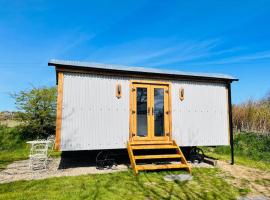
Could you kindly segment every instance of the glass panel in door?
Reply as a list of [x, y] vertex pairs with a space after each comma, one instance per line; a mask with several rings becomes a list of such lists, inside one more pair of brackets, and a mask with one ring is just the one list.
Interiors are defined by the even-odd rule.
[[154, 121], [154, 136], [156, 137], [163, 136], [165, 135], [164, 126], [164, 88], [154, 88], [154, 105], [153, 109]]
[[136, 119], [137, 125], [136, 130], [137, 128], [137, 136], [142, 137], [147, 137], [148, 135], [148, 127], [147, 108], [147, 88], [143, 88], [137, 87], [136, 94]]

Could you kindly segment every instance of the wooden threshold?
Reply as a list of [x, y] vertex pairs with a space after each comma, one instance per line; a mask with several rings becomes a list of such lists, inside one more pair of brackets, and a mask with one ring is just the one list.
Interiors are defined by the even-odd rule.
[[132, 149], [134, 150], [138, 150], [142, 149], [140, 150], [147, 149], [176, 149], [179, 147], [172, 145], [143, 145], [141, 146], [132, 146]]
[[164, 144], [168, 145], [172, 145], [174, 143], [171, 141], [133, 141], [129, 143], [132, 145], [151, 145], [162, 144], [166, 145]]

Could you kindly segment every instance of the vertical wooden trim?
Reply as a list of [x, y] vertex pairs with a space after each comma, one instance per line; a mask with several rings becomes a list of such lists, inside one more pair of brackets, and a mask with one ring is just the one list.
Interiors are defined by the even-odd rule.
[[148, 134], [147, 138], [151, 140], [154, 138], [154, 118], [153, 111], [154, 105], [154, 101], [153, 94], [154, 96], [154, 91], [151, 85], [150, 84], [146, 84], [147, 90], [147, 111], [149, 108], [149, 113], [147, 113], [147, 128]]
[[169, 119], [169, 129], [170, 133], [169, 140], [172, 141], [172, 96], [171, 98], [172, 94], [172, 83], [169, 83], [168, 86], [169, 95], [168, 93], [169, 98], [168, 96], [169, 99], [168, 99]]
[[64, 78], [63, 72], [59, 72], [58, 74], [58, 78], [57, 95], [57, 105], [56, 122], [56, 131], [55, 144], [55, 148], [56, 150], [60, 150], [61, 139], [61, 135], [62, 119], [62, 111], [63, 93], [63, 76]]
[[228, 92], [228, 99], [229, 115], [229, 123], [230, 139], [231, 155], [231, 163], [233, 166], [234, 162], [234, 152], [233, 137], [233, 130], [232, 115], [232, 110], [231, 95], [231, 84], [229, 83], [227, 84]]
[[133, 86], [131, 81], [130, 80], [129, 89], [129, 113], [130, 111], [129, 116], [129, 141], [132, 141], [133, 125], [134, 121], [133, 123], [133, 113], [132, 115], [133, 107], [133, 94], [134, 96], [132, 89], [133, 91], [133, 87], [131, 86]]
[[167, 137], [167, 140], [170, 140], [170, 120], [168, 119], [170, 119], [169, 115], [170, 117], [169, 101], [169, 88], [168, 86], [164, 86], [164, 135], [166, 139]]

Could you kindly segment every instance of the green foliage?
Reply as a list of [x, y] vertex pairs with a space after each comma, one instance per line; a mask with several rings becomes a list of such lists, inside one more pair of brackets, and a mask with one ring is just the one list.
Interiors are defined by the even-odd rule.
[[112, 199], [110, 200], [119, 199], [173, 199], [235, 199], [240, 195], [246, 195], [249, 189], [243, 188], [237, 188], [226, 182], [225, 178], [221, 178], [221, 173], [218, 169], [194, 168], [193, 171], [193, 180], [182, 182], [177, 181], [173, 182], [167, 182], [163, 180], [164, 175], [184, 173], [181, 171], [172, 171], [152, 172], [142, 173], [138, 176], [134, 176], [132, 171], [104, 174], [88, 175], [73, 177], [68, 177], [52, 178], [43, 180], [27, 181], [18, 181], [13, 183], [1, 184], [0, 191], [0, 199], [57, 199]]
[[[21, 126], [13, 127], [9, 127], [1, 125], [0, 126], [0, 170], [4, 169], [6, 166], [14, 161], [28, 159], [30, 149], [30, 145], [26, 144], [26, 140], [22, 137], [23, 135], [24, 128], [20, 127]], [[57, 157], [61, 155], [61, 152], [55, 151], [56, 152], [52, 152], [51, 156]]]
[[17, 114], [17, 118], [22, 122], [22, 127], [24, 130], [22, 133], [25, 138], [45, 138], [55, 132], [55, 128], [56, 106], [56, 88], [54, 87], [51, 88], [45, 87], [41, 88], [33, 88], [29, 91], [22, 91], [16, 94], [12, 95], [14, 97], [17, 107], [21, 111]]
[[22, 138], [22, 133], [23, 129], [20, 127], [14, 127], [12, 128], [5, 126], [0, 125], [0, 170], [4, 168], [9, 164], [14, 161], [18, 160], [27, 159], [28, 157], [29, 152], [29, 148], [25, 142]]
[[21, 147], [24, 143], [24, 142], [22, 139], [22, 133], [21, 135], [22, 130], [21, 127], [14, 127], [10, 128], [3, 125], [0, 125], [0, 151], [5, 150], [10, 150]]
[[[234, 134], [234, 149], [235, 159], [236, 163], [242, 164], [263, 169], [270, 169], [270, 137], [265, 135], [258, 134], [252, 133], [238, 133]], [[215, 148], [211, 147], [203, 148], [206, 154], [212, 156], [216, 157], [220, 159], [229, 159], [230, 157], [230, 147], [228, 146], [220, 146]]]
[[236, 134], [235, 140], [234, 140], [236, 152], [236, 155], [245, 156], [246, 156], [254, 160], [262, 160], [269, 161], [270, 163], [270, 137], [268, 136], [260, 135], [249, 133], [239, 133], [241, 134]]

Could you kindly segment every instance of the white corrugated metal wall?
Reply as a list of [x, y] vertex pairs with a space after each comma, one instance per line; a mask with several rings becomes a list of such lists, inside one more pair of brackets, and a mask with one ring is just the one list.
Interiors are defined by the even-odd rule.
[[[64, 73], [63, 96], [62, 124], [61, 137], [61, 150], [81, 150], [125, 148], [129, 135], [129, 83], [128, 79], [120, 77], [113, 77], [96, 75], [73, 73]], [[116, 96], [116, 84], [121, 82], [122, 88], [122, 96], [119, 100]]]
[[[125, 148], [129, 137], [129, 78], [125, 77], [108, 76], [76, 73], [64, 73], [62, 122], [61, 139], [61, 150], [83, 150]], [[228, 130], [228, 115], [226, 85], [219, 83], [202, 83], [191, 81], [172, 81], [172, 136], [180, 146], [229, 145]], [[121, 83], [122, 89], [122, 97], [119, 99], [115, 97], [117, 83]], [[179, 90], [182, 86], [185, 91], [185, 97], [184, 101], [179, 101]]]
[[[228, 111], [227, 90], [225, 84], [217, 83], [208, 83], [185, 81], [174, 81], [172, 84], [172, 136], [180, 146], [202, 146], [229, 145], [229, 132]], [[179, 95], [179, 89], [184, 87], [184, 100], [180, 102]]]

